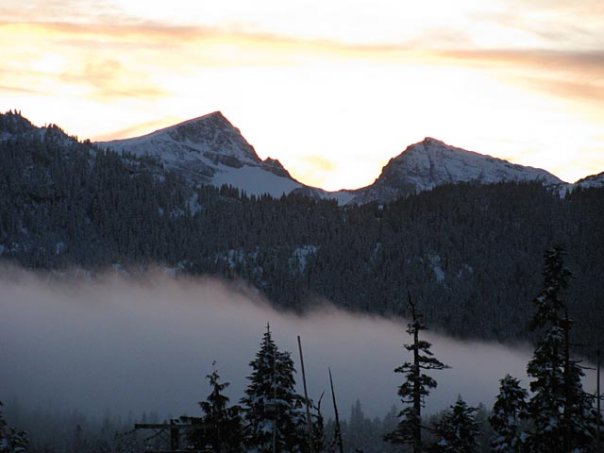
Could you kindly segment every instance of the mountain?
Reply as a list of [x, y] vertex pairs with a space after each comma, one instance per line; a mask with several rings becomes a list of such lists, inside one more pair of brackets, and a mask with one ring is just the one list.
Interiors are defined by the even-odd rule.
[[[589, 176], [573, 184], [566, 183], [545, 170], [511, 163], [504, 160], [452, 146], [430, 137], [409, 146], [386, 164], [378, 178], [369, 186], [354, 190], [329, 191], [305, 185], [294, 179], [278, 160], [269, 158], [262, 160], [237, 128], [220, 112], [214, 112], [209, 114], [158, 130], [143, 136], [95, 143], [98, 147], [124, 154], [150, 158], [167, 169], [173, 170], [194, 186], [202, 184], [217, 186], [229, 185], [253, 195], [267, 194], [276, 197], [292, 193], [315, 199], [334, 199], [340, 205], [360, 205], [373, 202], [384, 203], [433, 189], [444, 185], [461, 183], [488, 184], [535, 181], [557, 190], [562, 196], [577, 187], [601, 187], [604, 183], [604, 174]], [[68, 141], [71, 139], [56, 126], [37, 128], [19, 114], [2, 114], [0, 140], [6, 140], [16, 134], [45, 134], [51, 129]]]
[[36, 127], [28, 120], [19, 113], [15, 111], [16, 112], [8, 112], [4, 114], [0, 114], [0, 141], [8, 140], [18, 134], [26, 134], [36, 130]]
[[[343, 308], [387, 316], [404, 316], [407, 292], [420, 299], [427, 323], [456, 335], [504, 340], [527, 339], [528, 306], [541, 286], [542, 251], [560, 243], [568, 250], [568, 265], [576, 275], [565, 297], [573, 303], [571, 315], [577, 324], [577, 343], [595, 344], [604, 319], [600, 296], [604, 291], [604, 241], [604, 186], [569, 191], [563, 198], [544, 184], [556, 184], [546, 173], [450, 147], [430, 139], [410, 147], [390, 162], [372, 187], [338, 194], [384, 199], [407, 187], [406, 195], [379, 208], [371, 204], [351, 203], [344, 210], [331, 201], [298, 196], [270, 197], [245, 197], [236, 189], [191, 183], [200, 173], [186, 171], [185, 157], [208, 167], [207, 180], [242, 169], [251, 169], [270, 181], [271, 176], [292, 180], [268, 170], [272, 162], [263, 161], [220, 114], [203, 117], [201, 130], [195, 120], [139, 139], [156, 145], [156, 157], [149, 159], [147, 144], [135, 154], [104, 150], [88, 141], [80, 142], [54, 126], [36, 127], [18, 114], [0, 115], [0, 258], [33, 269], [59, 269], [83, 268], [92, 272], [114, 266], [134, 270], [154, 264], [186, 274], [219, 276], [248, 283], [280, 308], [303, 310], [319, 300], [328, 300]], [[478, 181], [486, 184], [446, 184], [459, 181]], [[585, 184], [600, 181], [601, 175], [586, 179]]]
[[293, 192], [312, 198], [337, 200], [339, 205], [390, 201], [447, 184], [462, 183], [490, 184], [504, 182], [537, 181], [549, 186], [564, 184], [561, 180], [544, 170], [527, 167], [448, 145], [432, 138], [426, 138], [421, 142], [410, 146], [398, 156], [390, 160], [374, 183], [365, 188], [332, 192], [307, 186], [293, 179], [278, 161], [269, 158], [261, 160], [253, 148], [233, 125], [219, 111], [153, 132], [142, 137], [98, 143], [99, 146], [140, 156], [149, 155], [157, 159], [169, 168], [176, 169], [193, 182], [216, 185], [228, 184], [255, 195], [266, 193], [276, 196]]
[[591, 175], [579, 180], [573, 184], [574, 187], [587, 188], [604, 188], [604, 172], [595, 175]]
[[125, 152], [139, 156], [152, 156], [170, 169], [176, 170], [193, 184], [209, 184], [217, 186], [228, 184], [254, 195], [268, 194], [277, 197], [304, 186], [291, 177], [278, 160], [268, 158], [262, 161], [253, 148], [240, 133], [224, 116], [221, 112], [215, 112], [162, 129], [140, 137], [102, 142], [97, 142], [98, 146], [120, 152]]
[[426, 138], [422, 141], [409, 146], [399, 156], [392, 158], [382, 170], [381, 174], [372, 185], [353, 192], [352, 203], [362, 204], [373, 201], [386, 202], [432, 189], [447, 184], [465, 183], [492, 184], [506, 182], [523, 182], [536, 181], [548, 186], [560, 185], [565, 183], [545, 170], [514, 164], [504, 160], [454, 147], [432, 138]]

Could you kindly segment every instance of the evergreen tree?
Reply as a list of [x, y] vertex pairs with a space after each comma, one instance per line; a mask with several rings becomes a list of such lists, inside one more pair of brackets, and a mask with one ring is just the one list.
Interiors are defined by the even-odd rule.
[[221, 383], [217, 370], [213, 370], [211, 374], [206, 376], [212, 389], [206, 400], [199, 403], [203, 413], [202, 418], [189, 418], [188, 420], [201, 425], [203, 430], [191, 432], [188, 440], [198, 449], [211, 447], [213, 451], [218, 453], [243, 451], [242, 427], [240, 414], [241, 408], [237, 406], [228, 406], [229, 398], [223, 393], [230, 383]]
[[2, 412], [2, 402], [0, 402], [0, 453], [21, 453], [27, 451], [28, 443], [27, 437], [25, 432], [19, 431], [12, 427], [9, 427], [6, 421], [4, 420]]
[[534, 425], [534, 430], [529, 439], [531, 450], [537, 452], [556, 452], [585, 451], [593, 440], [595, 432], [595, 412], [593, 408], [591, 396], [584, 392], [581, 382], [583, 372], [578, 363], [570, 358], [570, 330], [573, 322], [569, 318], [565, 304], [561, 301], [561, 292], [567, 288], [571, 274], [564, 266], [563, 259], [564, 251], [558, 247], [545, 252], [544, 280], [543, 289], [533, 301], [537, 309], [531, 321], [531, 329], [544, 331], [543, 337], [537, 344], [533, 357], [527, 366], [527, 374], [534, 379], [529, 385], [533, 394], [528, 406], [529, 415]]
[[304, 398], [295, 392], [294, 365], [288, 352], [279, 351], [271, 336], [270, 328], [267, 324], [267, 330], [264, 335], [260, 348], [255, 357], [250, 363], [252, 372], [248, 379], [250, 381], [245, 391], [245, 396], [241, 401], [244, 412], [244, 431], [246, 446], [260, 452], [284, 451], [293, 452], [304, 451], [306, 443], [305, 432], [305, 421], [303, 407]]
[[429, 395], [430, 391], [438, 386], [436, 380], [421, 371], [424, 370], [442, 370], [448, 367], [433, 356], [430, 343], [419, 339], [419, 331], [427, 329], [421, 321], [421, 315], [417, 313], [415, 305], [410, 296], [408, 302], [412, 322], [408, 324], [407, 333], [413, 337], [413, 343], [404, 345], [405, 349], [413, 353], [413, 361], [405, 363], [393, 371], [404, 374], [405, 382], [399, 387], [398, 394], [401, 398], [402, 403], [407, 406], [399, 414], [400, 421], [394, 431], [385, 435], [384, 439], [390, 442], [398, 444], [411, 444], [415, 453], [422, 451], [422, 441], [421, 410], [425, 403], [425, 397]]
[[500, 390], [494, 405], [492, 413], [489, 419], [490, 424], [495, 432], [495, 436], [491, 443], [493, 451], [501, 453], [513, 453], [526, 451], [526, 441], [527, 433], [523, 432], [521, 426], [522, 421], [526, 419], [527, 415], [527, 406], [526, 399], [529, 393], [524, 389], [520, 387], [519, 380], [507, 374], [500, 382]]
[[434, 433], [437, 439], [435, 443], [431, 446], [430, 451], [441, 453], [472, 453], [477, 451], [477, 438], [480, 432], [479, 425], [476, 421], [475, 417], [477, 409], [469, 406], [459, 397], [457, 401], [434, 427]]

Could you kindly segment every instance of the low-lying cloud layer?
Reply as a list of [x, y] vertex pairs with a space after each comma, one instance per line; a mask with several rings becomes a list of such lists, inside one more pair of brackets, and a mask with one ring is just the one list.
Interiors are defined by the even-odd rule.
[[[405, 333], [406, 323], [350, 314], [326, 305], [305, 316], [277, 313], [252, 290], [209, 279], [173, 278], [159, 271], [136, 277], [126, 277], [111, 273], [98, 277], [50, 277], [5, 267], [0, 273], [0, 400], [18, 400], [21, 405], [31, 408], [49, 406], [68, 410], [77, 409], [90, 415], [139, 413], [156, 410], [161, 416], [199, 413], [196, 402], [205, 399], [209, 389], [204, 377], [211, 370], [214, 359], [224, 380], [232, 382], [228, 394], [234, 402], [241, 398], [250, 370], [248, 364], [256, 352], [268, 321], [279, 347], [291, 352], [299, 369], [296, 335], [302, 338], [310, 394], [315, 400], [329, 385], [327, 370], [331, 366], [342, 411], [345, 415], [358, 397], [369, 416], [383, 416], [398, 400], [395, 392], [402, 379], [392, 370], [408, 358], [401, 345], [410, 340]], [[428, 411], [440, 410], [453, 403], [460, 394], [473, 405], [482, 402], [489, 406], [498, 389], [498, 380], [508, 372], [525, 380], [524, 370], [531, 351], [511, 349], [495, 344], [461, 342], [435, 334], [427, 334], [436, 356], [453, 368], [432, 374], [440, 384], [427, 403]]]

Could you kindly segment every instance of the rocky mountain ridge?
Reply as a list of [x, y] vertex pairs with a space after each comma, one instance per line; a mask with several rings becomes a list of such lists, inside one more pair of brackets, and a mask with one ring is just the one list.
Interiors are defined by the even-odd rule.
[[418, 143], [409, 146], [400, 154], [389, 161], [373, 184], [364, 188], [331, 192], [305, 185], [294, 179], [278, 161], [268, 158], [263, 161], [241, 134], [219, 111], [163, 129], [141, 137], [97, 143], [116, 151], [125, 151], [138, 155], [148, 154], [159, 159], [169, 167], [179, 169], [196, 182], [216, 185], [230, 184], [252, 194], [268, 193], [274, 196], [295, 192], [309, 197], [335, 199], [341, 204], [362, 204], [372, 202], [387, 202], [447, 184], [462, 183], [490, 184], [504, 182], [538, 181], [547, 186], [567, 185], [563, 181], [545, 170], [510, 163], [504, 160], [454, 147], [429, 137]]
[[[334, 199], [341, 205], [364, 204], [372, 202], [384, 203], [449, 184], [462, 183], [490, 184], [506, 182], [522, 182], [537, 181], [564, 194], [576, 187], [600, 186], [604, 184], [602, 174], [589, 176], [573, 184], [566, 183], [545, 170], [511, 163], [505, 160], [451, 146], [439, 140], [428, 137], [418, 143], [410, 145], [386, 164], [378, 178], [369, 186], [353, 190], [328, 191], [306, 185], [294, 179], [278, 160], [270, 158], [262, 160], [237, 128], [220, 112], [214, 112], [209, 114], [158, 130], [142, 136], [96, 143], [101, 148], [140, 156], [150, 156], [166, 168], [174, 170], [194, 185], [207, 184], [219, 187], [225, 184], [235, 187], [251, 195], [267, 194], [276, 197], [291, 193], [295, 193], [317, 199]], [[15, 134], [32, 133], [42, 133], [49, 128], [37, 128], [22, 116], [8, 113], [3, 116], [0, 140], [6, 140]]]
[[261, 160], [254, 149], [234, 126], [218, 111], [153, 132], [144, 136], [96, 143], [101, 147], [120, 152], [127, 152], [139, 156], [147, 155], [159, 160], [168, 168], [176, 170], [194, 184], [209, 184], [216, 185], [229, 184], [245, 191], [250, 194], [259, 195], [265, 193], [278, 197], [304, 185], [294, 180], [278, 160], [269, 158]]

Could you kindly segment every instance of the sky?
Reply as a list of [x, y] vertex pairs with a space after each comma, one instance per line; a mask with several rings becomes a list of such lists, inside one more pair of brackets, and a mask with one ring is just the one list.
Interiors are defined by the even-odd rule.
[[106, 0], [4, 0], [0, 5], [0, 112], [16, 108], [37, 125], [56, 123], [71, 134], [95, 140], [131, 137], [219, 110], [241, 131], [262, 158], [277, 157], [296, 179], [328, 189], [355, 188], [370, 184], [390, 158], [429, 135], [455, 146], [546, 169], [569, 182], [604, 170], [604, 3], [600, 0], [428, 0], [410, 2], [406, 0], [255, 0], [178, 0], [166, 1]]

